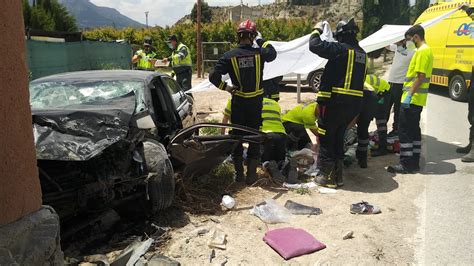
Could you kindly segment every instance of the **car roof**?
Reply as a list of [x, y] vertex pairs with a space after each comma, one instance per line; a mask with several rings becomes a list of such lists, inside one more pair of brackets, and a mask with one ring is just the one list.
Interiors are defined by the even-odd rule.
[[45, 82], [51, 82], [71, 80], [85, 80], [83, 81], [92, 80], [128, 80], [145, 81], [145, 82], [149, 81], [153, 78], [159, 76], [165, 76], [167, 75], [162, 73], [149, 71], [129, 70], [94, 70], [92, 71], [84, 71], [70, 72], [58, 74], [53, 75], [40, 78], [32, 81], [32, 83]]

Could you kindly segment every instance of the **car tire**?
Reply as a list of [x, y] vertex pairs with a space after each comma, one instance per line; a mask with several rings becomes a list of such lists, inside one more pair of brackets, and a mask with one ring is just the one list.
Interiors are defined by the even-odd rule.
[[318, 70], [310, 74], [309, 78], [308, 83], [311, 88], [315, 93], [318, 92], [322, 75], [323, 71], [322, 70]]
[[175, 193], [175, 180], [173, 167], [164, 146], [156, 140], [148, 139], [143, 142], [145, 160], [148, 173], [147, 182], [147, 192], [151, 205], [152, 213], [156, 213], [157, 211], [165, 209], [171, 206]]
[[464, 102], [467, 101], [468, 93], [468, 91], [466, 83], [462, 75], [457, 74], [453, 76], [452, 76], [449, 81], [449, 94], [450, 98], [456, 101], [460, 101]]

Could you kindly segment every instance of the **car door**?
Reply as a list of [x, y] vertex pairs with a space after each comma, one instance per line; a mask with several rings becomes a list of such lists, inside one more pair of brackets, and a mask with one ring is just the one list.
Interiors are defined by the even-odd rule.
[[[232, 153], [236, 146], [243, 142], [248, 143], [253, 143], [262, 144], [267, 138], [266, 134], [256, 130], [242, 126], [229, 124], [207, 123], [200, 123], [184, 129], [178, 132], [171, 140], [168, 146], [168, 150], [172, 158], [174, 163], [185, 178], [195, 176], [206, 174], [225, 160]], [[239, 130], [245, 133], [241, 135], [202, 135], [206, 128], [226, 128], [232, 130]]]
[[194, 121], [193, 116], [193, 104], [189, 101], [188, 96], [184, 92], [179, 85], [175, 80], [171, 78], [166, 76], [161, 77], [163, 83], [168, 90], [172, 98], [176, 108], [176, 110], [180, 117], [184, 128], [192, 125]]

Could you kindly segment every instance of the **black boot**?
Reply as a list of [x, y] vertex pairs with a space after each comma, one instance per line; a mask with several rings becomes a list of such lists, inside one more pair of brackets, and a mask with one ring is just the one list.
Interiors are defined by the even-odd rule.
[[257, 168], [259, 164], [259, 160], [257, 159], [248, 159], [247, 162], [247, 174], [246, 181], [247, 185], [251, 185], [255, 183], [257, 180]]
[[[470, 152], [463, 157], [461, 158], [462, 162], [474, 162], [474, 149], [471, 149]], [[474, 145], [474, 140], [472, 143], [471, 141], [471, 147], [473, 143]]]
[[342, 160], [338, 160], [336, 161], [335, 172], [336, 182], [337, 186], [343, 186], [344, 184], [343, 179], [343, 175], [344, 161]]
[[337, 187], [334, 170], [335, 170], [335, 163], [331, 162], [321, 162], [319, 165], [319, 171], [316, 177], [315, 178], [314, 182], [321, 186], [331, 188], [335, 188]]
[[298, 176], [297, 161], [294, 159], [290, 159], [290, 163], [289, 167], [288, 176], [287, 182], [290, 184], [294, 184], [298, 183]]
[[358, 159], [358, 163], [361, 169], [362, 167], [363, 169], [368, 168], [368, 165], [367, 158], [360, 158]]
[[233, 157], [233, 162], [236, 174], [235, 175], [235, 181], [240, 183], [245, 182], [244, 172], [243, 163], [243, 157], [239, 156], [240, 157]]
[[272, 179], [278, 183], [282, 183], [285, 182], [285, 178], [278, 168], [278, 165], [276, 161], [269, 161], [264, 163], [265, 170], [267, 171], [272, 178]]
[[463, 147], [460, 147], [456, 149], [456, 152], [462, 154], [467, 154], [471, 151], [472, 143], [471, 141], [467, 146]]

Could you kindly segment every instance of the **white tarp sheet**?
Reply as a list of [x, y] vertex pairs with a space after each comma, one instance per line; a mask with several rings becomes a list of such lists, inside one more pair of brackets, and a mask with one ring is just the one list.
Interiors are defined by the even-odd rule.
[[[306, 74], [316, 69], [324, 67], [327, 61], [312, 53], [309, 49], [309, 44], [310, 34], [304, 36], [289, 42], [271, 42], [277, 52], [277, 57], [273, 62], [265, 63], [264, 74], [264, 80], [292, 73], [301, 74]], [[360, 46], [368, 53], [379, 49], [404, 39], [404, 33], [412, 26], [408, 25], [385, 25], [384, 27], [361, 41]], [[425, 28], [433, 25], [457, 12], [460, 9], [458, 8], [426, 22], [420, 24]], [[216, 87], [207, 80], [190, 89], [189, 93], [208, 90]], [[321, 38], [325, 40], [333, 41], [332, 33], [328, 23], [324, 21], [324, 30]], [[222, 80], [229, 80], [228, 74]], [[230, 80], [228, 82], [230, 86]]]

